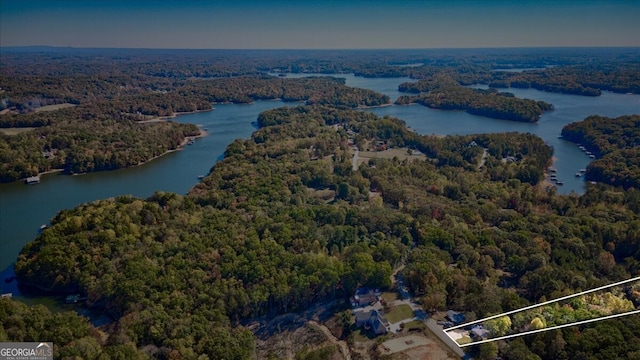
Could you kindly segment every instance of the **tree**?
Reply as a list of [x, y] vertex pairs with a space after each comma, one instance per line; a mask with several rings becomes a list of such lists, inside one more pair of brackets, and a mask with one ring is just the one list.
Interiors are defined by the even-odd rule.
[[489, 320], [484, 323], [484, 327], [490, 332], [492, 337], [499, 337], [505, 335], [511, 329], [512, 323], [511, 318], [506, 315], [495, 319]]
[[496, 343], [494, 342], [490, 342], [488, 343], [484, 343], [479, 345], [478, 348], [478, 359], [485, 360], [495, 360], [498, 354], [498, 347]]
[[422, 303], [425, 309], [429, 311], [437, 311], [446, 309], [446, 293], [443, 289], [431, 288], [426, 291], [426, 295], [422, 298]]
[[530, 328], [535, 330], [542, 329], [546, 327], [544, 320], [539, 317], [535, 317], [530, 323]]

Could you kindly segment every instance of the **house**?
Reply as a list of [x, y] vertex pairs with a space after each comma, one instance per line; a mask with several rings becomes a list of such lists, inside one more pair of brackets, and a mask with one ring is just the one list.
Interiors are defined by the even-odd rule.
[[490, 332], [481, 325], [475, 325], [471, 330], [469, 334], [472, 339], [476, 341], [478, 341], [487, 338]]
[[363, 307], [375, 304], [380, 298], [380, 292], [372, 290], [365, 288], [360, 288], [356, 290], [356, 291], [353, 297], [350, 299], [352, 307], [355, 308]]
[[385, 334], [388, 330], [389, 323], [387, 319], [377, 310], [372, 310], [368, 311], [359, 311], [354, 313], [355, 321], [357, 327], [362, 327], [366, 330], [370, 330], [376, 335]]
[[371, 331], [376, 335], [382, 335], [387, 333], [388, 329], [387, 330], [388, 322], [384, 317], [384, 321], [380, 319], [376, 318], [371, 324]]
[[454, 310], [449, 310], [446, 315], [447, 319], [457, 325], [462, 323], [465, 322], [465, 315], [461, 313], [453, 311]]
[[369, 322], [369, 320], [371, 317], [371, 312], [369, 311], [358, 311], [354, 313], [354, 315], [355, 323], [357, 327], [363, 327], [365, 323]]
[[377, 141], [376, 143], [375, 150], [378, 151], [383, 151], [387, 150], [387, 144], [383, 141]]

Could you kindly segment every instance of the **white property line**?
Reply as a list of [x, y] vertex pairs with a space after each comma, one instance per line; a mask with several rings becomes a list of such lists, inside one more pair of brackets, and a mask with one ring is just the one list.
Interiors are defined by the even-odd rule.
[[490, 339], [463, 344], [458, 344], [459, 348], [485, 343], [517, 337], [531, 334], [541, 332], [572, 326], [598, 321], [624, 316], [636, 314], [640, 314], [640, 310], [636, 310], [625, 313], [618, 314], [597, 318], [572, 323], [555, 326], [553, 327], [534, 330], [522, 333], [509, 335]]
[[464, 347], [460, 345], [457, 340], [454, 339], [449, 335], [448, 330], [450, 329], [445, 329], [444, 328], [443, 333], [448, 337], [460, 347]]
[[[607, 285], [570, 295], [547, 301], [542, 303], [536, 304], [518, 309], [488, 317], [478, 320], [451, 327], [443, 330], [446, 334], [449, 331], [464, 327], [478, 323], [523, 311], [542, 306], [564, 300], [601, 290], [612, 287], [631, 282], [640, 280], [640, 276], [637, 277]], [[475, 342], [476, 344], [481, 342]]]

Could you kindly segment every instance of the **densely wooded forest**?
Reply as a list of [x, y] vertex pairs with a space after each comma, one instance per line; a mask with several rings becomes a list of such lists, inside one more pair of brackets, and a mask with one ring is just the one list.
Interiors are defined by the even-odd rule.
[[[241, 77], [207, 80], [187, 80], [173, 83], [159, 82], [151, 78], [76, 77], [72, 78], [16, 76], [0, 79], [6, 92], [8, 109], [15, 109], [0, 117], [0, 127], [37, 127], [32, 131], [10, 136], [0, 134], [0, 182], [8, 182], [56, 169], [71, 173], [110, 170], [137, 165], [178, 147], [186, 137], [197, 136], [201, 131], [194, 126], [172, 122], [144, 122], [148, 120], [182, 113], [211, 109], [211, 103], [228, 102], [246, 103], [264, 99], [281, 99], [285, 101], [306, 100], [310, 103], [327, 104], [349, 108], [381, 105], [389, 102], [388, 97], [369, 90], [351, 88], [344, 85], [344, 80], [330, 77], [316, 77], [296, 79], [283, 79], [269, 76]], [[79, 105], [50, 111], [33, 112], [42, 106], [71, 103]]]
[[[248, 102], [261, 99], [306, 100], [306, 105], [264, 111], [257, 119], [259, 128], [250, 139], [237, 140], [228, 146], [224, 158], [186, 195], [158, 192], [145, 200], [126, 196], [92, 202], [59, 212], [44, 231], [22, 249], [14, 269], [21, 284], [57, 294], [80, 294], [87, 297], [87, 305], [108, 314], [114, 321], [97, 329], [75, 313], [52, 314], [40, 306], [28, 307], [9, 299], [0, 299], [0, 341], [55, 341], [56, 358], [135, 359], [249, 359], [256, 355], [256, 337], [246, 325], [256, 318], [301, 311], [318, 304], [346, 302], [358, 285], [389, 290], [393, 271], [403, 263], [401, 273], [412, 296], [428, 311], [454, 309], [479, 318], [640, 275], [640, 194], [633, 157], [638, 143], [638, 115], [609, 119], [596, 116], [566, 127], [562, 136], [591, 148], [599, 157], [588, 169], [589, 176], [603, 175], [581, 195], [560, 195], [542, 183], [554, 151], [539, 138], [530, 134], [513, 133], [436, 137], [412, 133], [402, 120], [354, 110], [389, 102], [385, 96], [366, 90], [351, 88], [332, 78], [289, 79], [262, 75], [263, 71], [359, 72], [368, 76], [400, 75], [423, 79], [413, 85], [424, 99], [487, 103], [472, 108], [531, 119], [550, 104], [524, 101], [491, 90], [475, 91], [463, 85], [532, 76], [545, 78], [548, 71], [561, 72], [584, 88], [607, 90], [603, 86], [632, 89], [637, 80], [633, 59], [624, 52], [597, 58], [588, 64], [580, 56], [511, 56], [508, 61], [487, 55], [474, 62], [470, 55], [427, 57], [415, 52], [392, 64], [388, 52], [353, 57], [323, 53], [313, 60], [293, 52], [256, 52], [263, 57], [244, 57], [232, 51], [215, 57], [195, 51], [165, 64], [158, 53], [97, 57], [90, 51], [52, 60], [51, 55], [2, 55], [2, 127], [33, 126], [34, 130], [0, 138], [1, 170], [5, 181], [55, 167], [77, 173], [133, 165], [177, 146], [184, 137], [198, 133], [197, 127], [168, 121], [145, 123], [148, 119], [210, 108], [212, 102]], [[477, 347], [472, 353], [478, 358], [529, 359], [640, 359], [640, 317], [632, 316]], [[527, 327], [555, 324], [561, 316], [579, 318], [586, 305], [576, 301], [571, 308], [550, 308], [515, 323]], [[406, 153], [421, 154], [420, 158], [370, 158], [353, 166], [354, 147], [379, 143]], [[537, 66], [557, 65], [531, 74], [509, 75], [492, 70], [502, 67]], [[39, 107], [67, 103], [76, 106], [36, 113]], [[607, 181], [616, 171], [631, 175]], [[415, 62], [424, 64], [416, 67], [396, 66]], [[640, 306], [636, 295], [631, 305]]]
[[[630, 188], [625, 195], [605, 185], [591, 186], [583, 197], [561, 196], [539, 185], [552, 151], [536, 136], [515, 133], [471, 136], [423, 137], [409, 131], [400, 120], [318, 105], [271, 110], [260, 115], [261, 128], [249, 140], [236, 140], [207, 178], [186, 196], [161, 192], [145, 200], [128, 197], [100, 201], [61, 212], [38, 238], [23, 249], [15, 268], [21, 281], [46, 290], [87, 294], [91, 306], [101, 307], [118, 320], [107, 344], [133, 346], [150, 356], [174, 351], [182, 355], [205, 353], [214, 358], [247, 358], [252, 352], [251, 334], [237, 325], [239, 321], [261, 315], [300, 310], [315, 302], [348, 297], [357, 285], [388, 287], [392, 268], [406, 257], [405, 275], [411, 290], [428, 309], [458, 308], [481, 317], [637, 275], [639, 254], [637, 236], [639, 192]], [[593, 343], [589, 357], [598, 358], [601, 351], [623, 357], [639, 349], [631, 342], [614, 342], [587, 330], [582, 336], [569, 331], [555, 333], [556, 343], [535, 340], [529, 349], [518, 340], [504, 347], [505, 358], [515, 358], [524, 352], [546, 359], [555, 358], [558, 350], [567, 356], [585, 348], [585, 340]], [[424, 152], [425, 160], [373, 159], [353, 171], [347, 131], [356, 132], [355, 141], [387, 141], [390, 146], [407, 146]], [[634, 322], [631, 318], [600, 325], [616, 327]], [[477, 167], [485, 147], [488, 154], [482, 170]], [[624, 327], [630, 337], [640, 337], [631, 325]], [[237, 340], [221, 348], [218, 338]], [[560, 351], [556, 341], [564, 342]]]
[[407, 104], [416, 103], [433, 108], [449, 110], [464, 110], [472, 114], [501, 119], [526, 122], [537, 122], [542, 113], [553, 109], [553, 105], [542, 101], [516, 98], [512, 93], [498, 92], [494, 87], [487, 90], [467, 88], [459, 85], [451, 78], [437, 73], [433, 78], [410, 83], [404, 83], [399, 86], [400, 91], [412, 93], [422, 93], [417, 96], [402, 96], [396, 100], [396, 104], [406, 105]]
[[614, 119], [593, 115], [582, 121], [566, 125], [562, 131], [562, 136], [568, 140], [582, 145], [590, 152], [597, 155], [597, 159], [588, 165], [586, 175], [588, 180], [596, 181], [626, 188], [640, 188], [640, 139], [640, 115], [622, 116]]
[[[398, 104], [417, 103], [436, 108], [465, 110], [476, 115], [535, 123], [543, 111], [552, 110], [552, 104], [516, 98], [510, 94], [464, 88], [465, 85], [484, 84], [494, 87], [532, 87], [540, 90], [594, 96], [599, 95], [601, 90], [640, 93], [639, 65], [632, 49], [613, 49], [608, 52], [594, 51], [588, 56], [567, 51], [530, 50], [530, 55], [510, 53], [484, 53], [480, 55], [469, 50], [454, 51], [455, 55], [419, 50], [398, 52], [280, 51], [117, 50], [78, 49], [58, 52], [24, 52], [7, 49], [0, 60], [0, 128], [35, 127], [40, 129], [12, 137], [0, 135], [3, 163], [0, 169], [0, 181], [7, 182], [55, 169], [71, 173], [107, 170], [136, 165], [176, 147], [176, 138], [197, 135], [197, 129], [188, 125], [148, 125], [142, 129], [133, 123], [157, 117], [169, 117], [179, 113], [207, 110], [216, 102], [245, 103], [263, 99], [281, 99], [285, 101], [306, 101], [310, 104], [328, 104], [350, 108], [388, 104], [389, 98], [371, 91], [346, 87], [340, 80], [329, 78], [287, 79], [269, 76], [265, 72], [324, 73], [351, 73], [370, 77], [405, 76], [421, 81], [400, 85], [400, 91], [425, 93], [414, 97], [400, 97]], [[102, 130], [95, 133], [95, 141], [81, 142], [72, 149], [47, 142], [50, 131], [64, 138], [60, 143], [70, 143], [69, 138], [82, 138], [87, 126]], [[135, 137], [108, 135], [103, 132], [117, 122], [117, 133], [136, 133]], [[495, 71], [519, 67], [540, 69], [521, 72]], [[93, 149], [103, 149], [109, 156], [96, 155]], [[115, 140], [119, 145], [111, 149], [104, 144]], [[41, 111], [52, 104], [58, 106]], [[59, 154], [53, 158], [43, 154]]]

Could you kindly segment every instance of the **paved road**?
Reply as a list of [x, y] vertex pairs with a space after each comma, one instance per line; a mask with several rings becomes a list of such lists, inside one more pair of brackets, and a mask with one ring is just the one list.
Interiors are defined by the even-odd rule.
[[454, 352], [462, 358], [465, 354], [463, 350], [459, 347], [457, 343], [444, 333], [442, 326], [437, 325], [436, 321], [431, 318], [426, 320], [425, 319], [425, 323], [429, 329], [445, 343]]
[[359, 149], [356, 147], [354, 147], [354, 155], [352, 159], [352, 168], [354, 171], [358, 170], [358, 165], [357, 165], [359, 153]]

